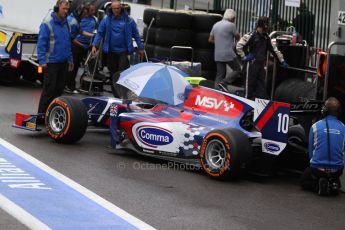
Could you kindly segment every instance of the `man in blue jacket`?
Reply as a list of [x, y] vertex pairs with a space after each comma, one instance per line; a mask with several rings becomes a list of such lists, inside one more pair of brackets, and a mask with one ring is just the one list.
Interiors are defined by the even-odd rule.
[[69, 75], [66, 80], [66, 87], [65, 92], [70, 93], [79, 93], [76, 89], [76, 84], [75, 80], [81, 62], [86, 55], [90, 44], [91, 37], [93, 36], [93, 32], [96, 26], [95, 23], [95, 19], [92, 14], [90, 17], [90, 9], [96, 10], [94, 4], [86, 3], [79, 5], [76, 10], [67, 17], [71, 30], [72, 49], [72, 53], [74, 62], [74, 69]]
[[66, 19], [69, 8], [69, 2], [66, 0], [58, 0], [54, 8], [54, 11], [48, 17], [44, 19], [40, 26], [37, 47], [39, 66], [44, 69], [44, 81], [42, 93], [40, 99], [38, 111], [39, 114], [44, 114], [51, 101], [55, 98], [62, 95], [64, 88], [66, 72], [73, 70], [73, 60], [71, 50], [71, 41], [70, 28]]
[[330, 175], [336, 180], [334, 180], [340, 188], [340, 182], [339, 178], [342, 174], [344, 166], [343, 156], [344, 158], [345, 132], [345, 126], [338, 118], [341, 112], [341, 104], [336, 98], [330, 97], [325, 103], [322, 113], [324, 117], [323, 119], [317, 122], [311, 127], [309, 137], [309, 149], [310, 167], [306, 169], [301, 179], [301, 184], [303, 189], [317, 191], [321, 195], [327, 195], [327, 191], [328, 181], [325, 179]]
[[112, 1], [110, 10], [100, 23], [98, 29], [98, 31], [94, 40], [92, 50], [92, 54], [96, 55], [97, 48], [99, 45], [102, 38], [104, 39], [103, 46], [103, 52], [107, 54], [107, 65], [112, 77], [116, 71], [121, 71], [126, 69], [130, 66], [129, 64], [128, 55], [132, 54], [134, 50], [132, 39], [133, 37], [137, 44], [138, 48], [138, 52], [141, 57], [144, 57], [144, 52], [143, 47], [139, 33], [135, 21], [123, 10], [120, 1]]

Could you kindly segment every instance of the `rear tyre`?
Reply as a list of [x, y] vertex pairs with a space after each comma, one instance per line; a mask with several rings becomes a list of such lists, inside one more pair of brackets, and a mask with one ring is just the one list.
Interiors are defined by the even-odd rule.
[[247, 136], [240, 131], [233, 128], [227, 129], [217, 129], [210, 132], [206, 135], [204, 139], [201, 148], [200, 155], [200, 162], [202, 167], [206, 173], [210, 176], [214, 178], [225, 179], [233, 179], [239, 176], [242, 165], [246, 163], [250, 159], [252, 151], [251, 146], [247, 137]]
[[291, 78], [284, 81], [277, 87], [275, 94], [275, 100], [285, 102], [300, 102], [306, 99], [315, 99], [316, 91], [315, 85], [312, 83], [303, 81], [300, 79], [295, 78]]
[[51, 102], [46, 112], [45, 117], [45, 122], [48, 134], [51, 138], [60, 143], [70, 144], [79, 141], [83, 136], [85, 134], [88, 122], [88, 118], [86, 109], [83, 103], [79, 100], [71, 97], [67, 97], [63, 96], [55, 99]]

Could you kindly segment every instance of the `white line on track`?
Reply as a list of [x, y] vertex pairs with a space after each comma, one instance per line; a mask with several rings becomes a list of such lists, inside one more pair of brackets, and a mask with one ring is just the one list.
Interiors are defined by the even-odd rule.
[[[154, 229], [153, 227], [133, 216], [127, 212], [94, 193], [86, 188], [53, 169], [47, 165], [40, 161], [34, 158], [30, 155], [4, 140], [4, 139], [0, 138], [0, 144], [39, 168], [56, 178], [77, 191], [87, 197], [91, 200], [118, 216], [127, 221], [127, 222], [140, 229]], [[24, 224], [23, 219], [16, 216], [9, 212], [12, 215]], [[2, 202], [1, 198], [0, 202]]]
[[14, 217], [29, 228], [31, 229], [35, 229], [46, 230], [50, 229], [49, 227], [37, 219], [33, 216], [17, 205], [2, 195], [0, 193], [0, 208], [2, 209]]

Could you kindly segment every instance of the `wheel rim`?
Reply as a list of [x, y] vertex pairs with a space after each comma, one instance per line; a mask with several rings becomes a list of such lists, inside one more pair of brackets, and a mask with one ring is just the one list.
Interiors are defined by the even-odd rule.
[[212, 139], [208, 144], [206, 150], [206, 154], [205, 158], [208, 166], [213, 169], [219, 169], [222, 167], [223, 167], [225, 161], [227, 149], [226, 148], [222, 141], [221, 141], [217, 139]]
[[53, 132], [58, 133], [62, 131], [65, 127], [66, 123], [66, 118], [67, 116], [65, 110], [60, 106], [55, 106], [51, 111], [49, 117], [49, 124]]

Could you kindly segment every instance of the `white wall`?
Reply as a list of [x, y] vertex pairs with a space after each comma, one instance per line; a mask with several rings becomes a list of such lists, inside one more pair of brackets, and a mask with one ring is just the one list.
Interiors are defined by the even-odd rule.
[[[6, 28], [20, 32], [29, 33], [38, 33], [39, 27], [43, 19], [48, 13], [50, 9], [52, 9], [56, 2], [56, 0], [0, 0], [0, 5], [2, 8], [2, 15], [0, 15], [0, 27]], [[136, 21], [142, 19], [144, 9], [151, 6], [147, 6], [139, 4], [135, 4], [129, 3], [131, 7], [131, 15]]]
[[50, 8], [51, 10], [57, 1], [55, 0], [0, 0], [0, 5], [2, 8], [2, 15], [0, 15], [0, 27], [6, 28], [17, 31], [27, 33], [38, 33], [39, 26], [43, 19], [47, 14]]

